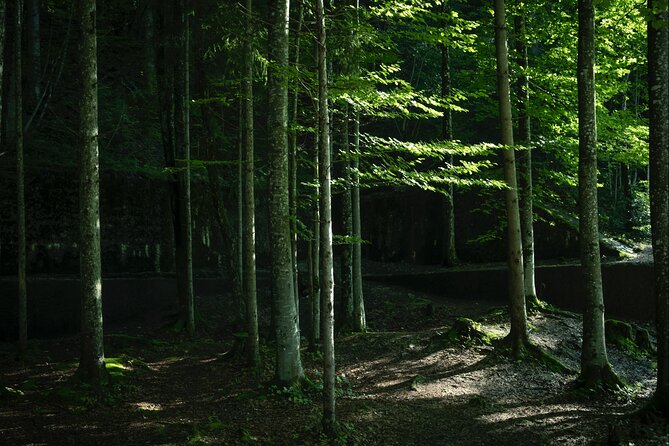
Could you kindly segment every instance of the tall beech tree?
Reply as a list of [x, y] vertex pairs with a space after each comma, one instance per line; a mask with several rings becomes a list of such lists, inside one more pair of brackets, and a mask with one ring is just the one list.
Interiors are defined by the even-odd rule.
[[509, 274], [509, 282], [511, 330], [508, 338], [511, 344], [513, 357], [517, 357], [521, 355], [529, 343], [525, 302], [521, 232], [515, 160], [510, 92], [507, 38], [504, 0], [494, 0], [494, 18], [497, 73], [497, 83], [501, 136], [501, 143], [505, 146], [503, 151], [504, 163], [503, 169], [506, 186], [505, 197], [507, 217], [507, 250]]
[[253, 12], [253, 0], [245, 0], [246, 16], [246, 32], [244, 45], [243, 66], [243, 100], [244, 104], [243, 113], [243, 144], [244, 148], [243, 163], [243, 205], [242, 228], [243, 248], [242, 252], [243, 264], [243, 282], [246, 312], [247, 350], [247, 358], [250, 366], [258, 368], [260, 361], [257, 302], [255, 248], [255, 200], [254, 183], [255, 179], [254, 166], [254, 126], [253, 81], [254, 77], [253, 66], [253, 33], [254, 29]]
[[15, 132], [14, 130], [16, 156], [17, 192], [17, 247], [19, 310], [18, 314], [19, 326], [19, 349], [22, 354], [27, 348], [27, 295], [26, 272], [26, 225], [25, 192], [24, 151], [23, 88], [22, 36], [23, 32], [23, 0], [17, 0], [14, 9], [15, 14], [14, 65], [14, 100]]
[[300, 355], [299, 317], [297, 311], [294, 286], [290, 223], [288, 142], [288, 83], [286, 75], [289, 64], [289, 22], [290, 0], [275, 0], [270, 10], [268, 85], [269, 95], [268, 122], [269, 146], [269, 208], [271, 267], [271, 287], [273, 299], [273, 313], [277, 344], [276, 369], [276, 380], [282, 383], [293, 384], [304, 376]]
[[597, 177], [597, 139], [595, 77], [595, 13], [593, 0], [578, 0], [578, 63], [577, 72], [578, 94], [579, 138], [578, 190], [579, 194], [579, 231], [581, 266], [585, 287], [585, 298], [583, 320], [583, 335], [580, 380], [585, 387], [592, 388], [617, 385], [620, 381], [613, 371], [607, 357], [604, 332], [604, 304], [601, 271], [598, 223]]
[[538, 304], [535, 280], [535, 275], [533, 213], [532, 178], [531, 123], [529, 113], [530, 89], [528, 69], [529, 68], [525, 20], [522, 15], [514, 15], [515, 48], [516, 58], [520, 71], [516, 81], [517, 123], [517, 135], [520, 143], [525, 145], [526, 149], [519, 152], [517, 158], [519, 185], [519, 205], [521, 224], [521, 237], [523, 253], [525, 299], [530, 303]]
[[332, 224], [330, 132], [328, 97], [328, 79], [327, 52], [324, 5], [323, 0], [316, 0], [316, 10], [318, 53], [318, 89], [319, 175], [320, 194], [319, 199], [320, 223], [320, 287], [322, 340], [323, 360], [323, 430], [332, 443], [335, 437], [335, 362], [334, 339], [334, 287], [333, 254], [332, 243], [333, 239]]
[[80, 105], [80, 209], [80, 239], [79, 243], [80, 255], [81, 309], [81, 353], [78, 372], [79, 379], [99, 387], [107, 381], [104, 358], [103, 335], [100, 230], [98, 121], [97, 53], [96, 22], [96, 0], [78, 0], [78, 15], [80, 23], [80, 51], [82, 86], [82, 95]]
[[655, 293], [657, 309], [657, 387], [650, 406], [667, 416], [669, 412], [669, 195], [669, 42], [666, 22], [667, 18], [667, 5], [666, 1], [648, 0], [648, 9], [652, 14], [648, 23], [648, 75], [650, 150], [650, 192], [652, 239], [655, 281]]

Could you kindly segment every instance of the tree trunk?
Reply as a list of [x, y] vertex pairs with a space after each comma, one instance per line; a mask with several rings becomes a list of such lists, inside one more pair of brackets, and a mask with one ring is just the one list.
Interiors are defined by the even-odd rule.
[[41, 94], [41, 53], [40, 30], [40, 0], [30, 0], [29, 7], [29, 22], [30, 36], [29, 40], [30, 58], [30, 72], [29, 76], [30, 94], [30, 101], [32, 108], [36, 107], [39, 101]]
[[653, 14], [648, 23], [648, 73], [650, 149], [650, 187], [651, 219], [657, 313], [657, 385], [652, 404], [666, 416], [669, 412], [669, 235], [669, 130], [668, 126], [669, 118], [669, 40], [666, 26], [657, 27], [654, 22], [666, 23], [667, 15], [667, 3], [656, 0], [648, 0], [648, 9]]
[[513, 149], [513, 135], [509, 80], [507, 38], [504, 0], [494, 0], [496, 58], [497, 62], [497, 80], [501, 134], [501, 141], [504, 146], [504, 174], [507, 187], [505, 194], [506, 198], [508, 249], [509, 282], [511, 327], [509, 338], [514, 358], [520, 356], [528, 342], [527, 321], [525, 302], [523, 264], [519, 208], [514, 150]]
[[328, 86], [325, 19], [323, 0], [316, 0], [316, 15], [318, 31], [318, 48], [319, 134], [319, 173], [320, 195], [319, 201], [320, 219], [320, 273], [322, 341], [324, 362], [323, 367], [323, 429], [329, 440], [333, 443], [335, 436], [335, 363], [334, 340], [334, 284], [332, 238], [331, 179], [331, 165], [329, 131]]
[[[0, 146], [1, 148], [3, 143], [2, 138], [2, 132], [4, 123], [3, 120], [3, 113], [5, 112], [3, 106], [4, 91], [3, 86], [4, 73], [5, 51], [4, 53], [5, 45], [6, 21], [6, 8], [4, 0], [0, 5]], [[0, 241], [0, 265], [2, 260], [1, 252], [2, 244]]]
[[607, 357], [604, 334], [604, 309], [598, 229], [596, 119], [594, 66], [595, 62], [595, 33], [593, 0], [578, 0], [578, 69], [577, 73], [579, 117], [579, 232], [581, 264], [585, 287], [585, 300], [583, 320], [583, 337], [580, 380], [587, 387], [592, 388], [609, 383], [614, 375]]
[[343, 114], [340, 131], [341, 143], [339, 150], [341, 178], [344, 184], [341, 194], [341, 214], [342, 234], [344, 238], [341, 248], [340, 253], [341, 291], [342, 313], [341, 318], [338, 322], [338, 327], [347, 330], [353, 327], [354, 304], [353, 299], [353, 276], [352, 253], [350, 240], [353, 234], [352, 197], [351, 188], [349, 132], [349, 107], [346, 103], [342, 111]]
[[[312, 222], [313, 239], [311, 245], [310, 258], [311, 272], [310, 270], [311, 289], [310, 304], [311, 308], [310, 315], [311, 317], [309, 343], [309, 351], [314, 352], [318, 351], [318, 343], [320, 340], [320, 318], [321, 314], [320, 309], [320, 244], [320, 217], [319, 208], [320, 202], [319, 171], [319, 152], [320, 143], [319, 132], [316, 132], [313, 151], [313, 179], [315, 180], [314, 195], [314, 205], [312, 211]], [[315, 102], [315, 115], [320, 116], [318, 101]], [[318, 59], [318, 51], [316, 51], [316, 59]], [[318, 44], [316, 41], [316, 50], [318, 50]]]
[[269, 107], [268, 127], [269, 137], [269, 211], [272, 282], [272, 291], [274, 302], [274, 318], [276, 331], [277, 353], [276, 380], [281, 383], [293, 384], [304, 376], [300, 355], [299, 317], [296, 306], [293, 273], [290, 224], [288, 142], [287, 125], [288, 119], [288, 87], [285, 73], [289, 64], [289, 0], [277, 0], [272, 6], [269, 35], [269, 68], [268, 73]]
[[[299, 283], [298, 254], [298, 243], [297, 186], [298, 155], [297, 134], [297, 125], [299, 90], [299, 82], [295, 82], [291, 105], [289, 138], [290, 150], [289, 160], [290, 168], [290, 187], [289, 191], [291, 232], [291, 247], [293, 263], [294, 283], [294, 288], [297, 312], [299, 313]], [[303, 19], [303, 2], [298, 0], [298, 13], [297, 26], [294, 41], [295, 52], [293, 64], [297, 72], [299, 70], [300, 58], [300, 45], [301, 31]]]
[[[457, 253], [455, 243], [455, 223], [454, 200], [454, 188], [452, 184], [449, 184], [444, 199], [444, 214], [445, 218], [444, 233], [443, 262], [444, 266], [455, 266], [458, 262]], [[441, 96], [445, 99], [449, 97], [451, 93], [450, 56], [450, 48], [445, 44], [441, 44]], [[444, 140], [453, 140], [452, 117], [452, 110], [448, 107], [444, 109], [444, 114], [442, 120], [442, 136]], [[448, 7], [445, 1], [442, 6], [444, 14], [448, 12]], [[452, 166], [454, 162], [453, 156], [449, 154], [448, 162]], [[448, 27], [448, 23], [444, 23], [444, 27]]]
[[255, 222], [254, 165], [254, 140], [253, 67], [253, 33], [252, 0], [246, 0], [246, 27], [247, 31], [244, 49], [244, 83], [243, 87], [244, 103], [243, 123], [244, 135], [244, 152], [243, 165], [244, 169], [243, 182], [243, 241], [243, 281], [246, 311], [246, 329], [248, 334], [246, 347], [248, 364], [256, 370], [260, 365], [256, 279], [255, 246]]
[[80, 244], [81, 322], [81, 355], [78, 373], [81, 380], [98, 387], [105, 383], [106, 379], [103, 344], [102, 293], [100, 234], [98, 120], [97, 77], [96, 6], [95, 0], [79, 0], [79, 12], [81, 39], [80, 49], [82, 82], [82, 97], [80, 105], [80, 130], [81, 144], [80, 167]]
[[533, 224], [533, 213], [531, 147], [531, 124], [528, 112], [530, 99], [529, 94], [528, 57], [524, 17], [520, 15], [515, 15], [514, 20], [516, 51], [517, 62], [520, 68], [520, 74], [517, 79], [516, 92], [518, 107], [518, 140], [528, 148], [518, 153], [519, 201], [523, 254], [524, 276], [525, 301], [537, 303], [537, 295], [535, 281], [534, 243]]
[[361, 214], [360, 198], [359, 175], [359, 154], [360, 146], [359, 142], [360, 130], [360, 114], [356, 108], [354, 112], [353, 133], [353, 148], [354, 154], [352, 158], [352, 186], [351, 190], [352, 202], [353, 237], [354, 237], [352, 262], [353, 278], [353, 330], [360, 332], [366, 331], [367, 327], [363, 291], [362, 266], [362, 249]]
[[15, 38], [14, 42], [15, 70], [15, 97], [14, 101], [15, 111], [15, 138], [17, 181], [17, 218], [18, 280], [19, 302], [19, 351], [23, 354], [27, 348], [27, 298], [26, 275], [26, 237], [24, 171], [24, 144], [22, 70], [22, 29], [23, 0], [17, 0], [15, 4]]
[[190, 197], [190, 151], [188, 81], [188, 32], [185, 0], [162, 3], [161, 42], [163, 46], [160, 57], [162, 62], [159, 66], [160, 70], [161, 96], [160, 112], [161, 118], [161, 129], [166, 166], [177, 170], [168, 181], [174, 236], [175, 267], [177, 282], [177, 291], [179, 302], [179, 325], [185, 326], [189, 333], [194, 333], [194, 303], [192, 277], [192, 267]]

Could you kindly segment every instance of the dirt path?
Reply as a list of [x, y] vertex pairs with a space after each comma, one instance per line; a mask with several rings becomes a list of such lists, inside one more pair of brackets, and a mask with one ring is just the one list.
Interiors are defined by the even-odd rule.
[[[635, 358], [611, 345], [611, 363], [631, 384], [630, 390], [610, 398], [593, 400], [568, 390], [576, 375], [553, 372], [535, 363], [517, 362], [490, 357], [491, 347], [440, 346], [434, 343], [457, 315], [479, 316], [490, 308], [486, 302], [438, 301], [434, 296], [368, 282], [365, 288], [371, 334], [340, 336], [337, 341], [339, 385], [338, 413], [341, 424], [340, 444], [376, 445], [599, 444], [616, 435], [646, 437], [634, 444], [666, 444], [657, 426], [631, 432], [625, 415], [643, 403], [653, 389], [654, 375], [652, 360], [646, 357]], [[114, 391], [102, 401], [94, 401], [87, 392], [79, 391], [68, 382], [75, 368], [76, 338], [38, 342], [24, 367], [12, 361], [10, 346], [2, 346], [0, 361], [3, 384], [24, 394], [0, 401], [0, 444], [17, 445], [223, 445], [246, 444], [281, 445], [320, 444], [319, 357], [305, 353], [304, 362], [310, 381], [300, 390], [278, 389], [263, 383], [271, 377], [272, 352], [268, 347], [263, 353], [266, 365], [262, 379], [255, 382], [237, 360], [224, 354], [230, 347], [229, 332], [210, 329], [203, 340], [190, 341], [162, 330], [140, 332], [137, 337], [118, 334], [107, 337], [107, 357], [121, 357]], [[537, 315], [531, 318], [532, 338], [572, 368], [577, 369], [581, 321], [575, 316]], [[501, 318], [492, 318], [483, 328], [502, 336], [508, 328]], [[211, 306], [204, 314], [225, 314], [227, 310], [216, 303], [202, 302]]]

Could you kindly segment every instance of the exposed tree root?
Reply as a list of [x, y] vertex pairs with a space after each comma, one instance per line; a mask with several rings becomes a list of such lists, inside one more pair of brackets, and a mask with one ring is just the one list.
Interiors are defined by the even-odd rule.
[[581, 370], [580, 374], [575, 383], [575, 388], [597, 393], [615, 393], [626, 387], [626, 383], [614, 372], [611, 365], [608, 362], [604, 367], [594, 366], [585, 367], [585, 370]]
[[498, 343], [495, 349], [495, 354], [511, 358], [518, 361], [526, 361], [538, 363], [550, 370], [558, 373], [571, 374], [576, 373], [550, 353], [542, 349], [538, 346], [527, 339], [521, 340], [512, 339], [511, 335], [508, 335]]

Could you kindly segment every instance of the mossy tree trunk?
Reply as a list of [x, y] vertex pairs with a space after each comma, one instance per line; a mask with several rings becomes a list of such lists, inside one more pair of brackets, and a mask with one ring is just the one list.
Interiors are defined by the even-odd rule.
[[99, 183], [98, 112], [96, 17], [96, 0], [78, 0], [80, 27], [80, 49], [82, 84], [82, 95], [80, 105], [80, 136], [81, 140], [80, 165], [80, 239], [79, 243], [80, 255], [81, 309], [81, 352], [78, 375], [81, 380], [99, 387], [106, 382], [103, 342], [102, 293], [100, 234]]
[[319, 142], [319, 178], [320, 192], [319, 199], [320, 221], [320, 285], [323, 362], [323, 428], [331, 443], [335, 437], [335, 363], [334, 340], [334, 284], [332, 238], [331, 173], [328, 96], [327, 50], [326, 43], [325, 16], [323, 0], [316, 0], [316, 16], [318, 32], [317, 38], [318, 44], [318, 54]]
[[274, 323], [276, 331], [277, 353], [276, 380], [281, 383], [293, 384], [304, 376], [300, 355], [299, 317], [297, 311], [294, 286], [290, 223], [288, 143], [287, 125], [288, 121], [288, 84], [285, 74], [289, 64], [289, 16], [290, 4], [289, 0], [276, 0], [270, 12], [268, 85], [269, 91], [268, 129], [269, 135], [269, 203], [270, 243], [272, 278], [272, 292], [274, 303]]
[[531, 134], [531, 123], [529, 113], [530, 96], [528, 52], [526, 40], [525, 21], [523, 15], [515, 15], [514, 20], [515, 46], [517, 63], [520, 69], [516, 84], [516, 90], [518, 117], [517, 135], [520, 143], [526, 145], [526, 149], [518, 152], [519, 202], [523, 256], [525, 297], [527, 302], [537, 303], [537, 296], [535, 280], [534, 236], [533, 227], [533, 202], [532, 165]]
[[520, 356], [528, 342], [527, 319], [525, 301], [523, 265], [519, 208], [515, 161], [509, 79], [507, 37], [504, 0], [494, 0], [495, 39], [497, 68], [497, 88], [499, 99], [499, 106], [501, 141], [504, 146], [504, 175], [507, 186], [505, 197], [507, 216], [507, 230], [509, 281], [511, 331], [508, 338], [511, 344], [514, 358]]
[[604, 332], [604, 308], [598, 228], [596, 102], [594, 73], [595, 61], [595, 15], [593, 0], [578, 0], [578, 60], [577, 79], [578, 83], [579, 147], [579, 231], [581, 266], [585, 287], [585, 297], [583, 321], [583, 335], [580, 380], [585, 387], [593, 388], [616, 383], [617, 379], [608, 361]]
[[669, 39], [666, 25], [658, 26], [657, 23], [666, 24], [667, 14], [667, 2], [655, 0], [648, 0], [648, 8], [652, 15], [648, 23], [649, 122], [650, 138], [650, 184], [651, 218], [657, 314], [657, 385], [652, 404], [666, 416], [669, 412], [669, 235], [669, 84]]

